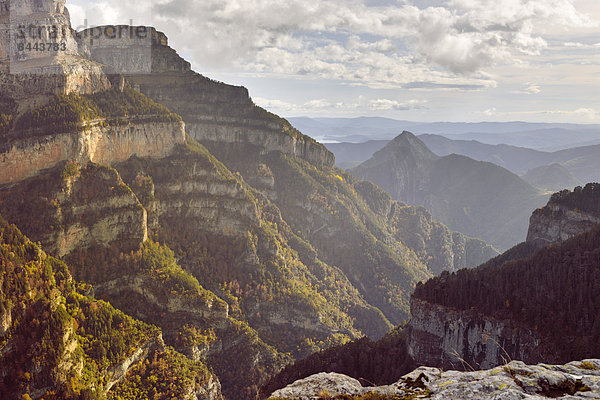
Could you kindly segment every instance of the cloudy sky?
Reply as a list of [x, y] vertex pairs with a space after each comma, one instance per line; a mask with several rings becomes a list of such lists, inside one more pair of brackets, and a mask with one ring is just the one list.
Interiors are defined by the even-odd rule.
[[168, 35], [171, 46], [192, 63], [194, 70], [215, 79], [248, 87], [255, 102], [283, 116], [343, 117], [378, 116], [419, 121], [504, 121], [513, 120], [559, 122], [600, 123], [600, 0], [204, 0], [157, 0], [143, 4], [111, 0], [67, 0], [74, 27], [126, 23], [153, 25]]

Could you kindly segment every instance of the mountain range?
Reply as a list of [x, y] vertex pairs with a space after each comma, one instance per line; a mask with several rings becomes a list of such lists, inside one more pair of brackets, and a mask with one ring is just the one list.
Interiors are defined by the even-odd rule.
[[[434, 134], [425, 134], [417, 136], [433, 152], [439, 156], [445, 156], [453, 154], [463, 155], [477, 160], [491, 162], [509, 170], [518, 175], [533, 185], [551, 192], [566, 188], [572, 188], [585, 182], [592, 182], [600, 180], [600, 146], [596, 145], [577, 147], [551, 152], [540, 151], [529, 148], [502, 144], [496, 145], [487, 144], [474, 140], [457, 140]], [[352, 168], [365, 161], [389, 142], [385, 140], [373, 140], [362, 143], [326, 143], [327, 148], [336, 155], [336, 164], [342, 168]]]
[[600, 126], [591, 124], [531, 123], [517, 121], [513, 122], [482, 122], [476, 123], [454, 122], [438, 122], [428, 123], [380, 118], [365, 117], [353, 118], [324, 118], [290, 117], [289, 121], [300, 130], [324, 142], [350, 142], [357, 143], [373, 140], [391, 140], [404, 130], [409, 130], [417, 135], [428, 134], [441, 135], [454, 140], [474, 140], [491, 145], [502, 144], [532, 148], [545, 151], [555, 151], [567, 148], [600, 144]]
[[525, 238], [527, 230], [527, 217], [531, 211], [545, 203], [546, 197], [542, 191], [532, 186], [511, 172], [492, 163], [479, 161], [456, 154], [440, 157], [433, 153], [420, 139], [409, 132], [404, 132], [360, 165], [350, 170], [355, 175], [363, 179], [372, 181], [391, 193], [394, 199], [414, 205], [421, 205], [431, 211], [432, 215], [454, 229], [474, 237], [480, 237], [500, 249], [508, 249]]

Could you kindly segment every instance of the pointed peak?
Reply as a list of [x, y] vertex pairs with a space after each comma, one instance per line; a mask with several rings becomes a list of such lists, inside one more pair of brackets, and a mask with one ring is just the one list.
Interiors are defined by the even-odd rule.
[[391, 141], [386, 147], [393, 148], [393, 149], [400, 148], [408, 148], [412, 151], [416, 151], [424, 155], [432, 156], [432, 158], [436, 158], [435, 154], [425, 145], [425, 143], [412, 133], [408, 131], [404, 131]]

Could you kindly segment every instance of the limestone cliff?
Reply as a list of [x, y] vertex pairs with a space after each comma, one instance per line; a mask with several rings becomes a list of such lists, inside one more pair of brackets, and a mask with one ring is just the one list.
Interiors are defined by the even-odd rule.
[[433, 365], [445, 369], [487, 369], [515, 359], [530, 363], [556, 361], [552, 351], [546, 348], [544, 338], [537, 332], [523, 325], [507, 320], [495, 319], [472, 310], [461, 311], [413, 298], [411, 300], [411, 318], [408, 330], [408, 344], [409, 353], [420, 365]]
[[558, 201], [551, 199], [546, 206], [535, 211], [530, 218], [530, 223], [527, 238], [527, 242], [535, 242], [542, 246], [552, 243], [561, 242], [588, 230], [600, 224], [600, 215], [592, 210], [581, 209], [563, 204]]
[[41, 96], [51, 94], [90, 93], [109, 89], [111, 85], [100, 64], [85, 58], [88, 51], [72, 29], [68, 12], [64, 0], [45, 0], [41, 1], [21, 0], [3, 1], [0, 4], [0, 85], [3, 93], [22, 99], [32, 96]]
[[100, 121], [84, 126], [81, 131], [63, 132], [57, 132], [52, 134], [27, 138], [20, 136], [8, 141], [4, 141], [0, 137], [0, 184], [13, 183], [37, 175], [43, 170], [54, 166], [64, 161], [71, 160], [80, 163], [92, 162], [107, 165], [126, 160], [134, 155], [141, 157], [165, 157], [172, 151], [176, 144], [184, 143], [185, 133], [183, 122], [147, 122], [107, 126]]

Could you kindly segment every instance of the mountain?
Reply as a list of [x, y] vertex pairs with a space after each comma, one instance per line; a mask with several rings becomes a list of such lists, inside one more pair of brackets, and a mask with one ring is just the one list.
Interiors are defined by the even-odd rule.
[[[52, 69], [52, 74], [10, 74], [8, 63], [26, 67], [31, 60], [3, 59], [0, 146], [0, 212], [53, 256], [68, 263], [69, 273], [98, 298], [162, 332], [164, 342], [173, 349], [169, 359], [186, 366], [198, 362], [214, 371], [211, 388], [220, 383], [225, 399], [254, 398], [260, 385], [290, 361], [366, 334], [377, 339], [408, 317], [410, 295], [416, 283], [444, 270], [472, 267], [497, 254], [487, 243], [452, 231], [434, 219], [425, 209], [398, 203], [382, 190], [335, 167], [333, 155], [324, 146], [293, 128], [287, 121], [254, 105], [246, 89], [218, 82], [191, 71], [190, 64], [169, 47], [166, 36], [152, 28], [115, 26], [120, 32], [145, 31], [148, 42], [119, 37], [94, 40], [94, 31], [75, 32], [66, 30], [73, 47], [67, 55], [34, 60], [37, 66], [69, 65], [69, 69]], [[119, 383], [117, 396], [151, 396], [135, 386], [167, 362], [159, 358], [134, 365], [140, 376]], [[52, 21], [59, 10], [61, 21], [68, 24], [68, 14], [56, 0], [30, 18]], [[140, 57], [147, 43], [150, 58]], [[102, 337], [96, 347], [107, 345]]]
[[107, 398], [112, 399], [123, 398], [141, 383], [143, 392], [149, 396], [159, 391], [165, 396], [186, 399], [222, 399], [219, 382], [203, 363], [193, 361], [165, 346], [160, 329], [134, 319], [91, 295], [91, 286], [74, 281], [65, 264], [47, 254], [38, 246], [27, 239], [14, 225], [10, 225], [0, 216], [0, 264], [2, 289], [0, 293], [0, 392], [3, 398], [92, 399]]
[[515, 121], [511, 122], [483, 122], [475, 123], [453, 122], [439, 122], [427, 123], [380, 118], [315, 118], [299, 117], [288, 119], [292, 124], [300, 130], [323, 141], [330, 142], [365, 142], [371, 140], [391, 140], [404, 130], [409, 130], [417, 135], [428, 134], [442, 135], [450, 139], [466, 141], [474, 140], [491, 145], [504, 144], [515, 146], [533, 148], [537, 150], [554, 151], [573, 147], [600, 144], [600, 126], [588, 124], [542, 123], [531, 123]]
[[[413, 284], [432, 271], [455, 268], [463, 262], [468, 266], [492, 255], [493, 251], [482, 242], [470, 241], [456, 236], [456, 245], [452, 245], [451, 256], [435, 257], [447, 260], [428, 267], [430, 256], [445, 251], [447, 240], [439, 241], [424, 239], [428, 244], [423, 246], [418, 240], [413, 248], [399, 240], [395, 205], [387, 196], [374, 186], [362, 183], [346, 173], [334, 167], [334, 157], [325, 147], [292, 127], [289, 122], [256, 106], [250, 98], [246, 89], [215, 82], [189, 70], [189, 66], [170, 48], [164, 35], [157, 32], [153, 47], [153, 74], [129, 74], [126, 78], [142, 92], [182, 116], [188, 135], [202, 144], [230, 170], [240, 174], [244, 181], [263, 194], [268, 201], [277, 208], [294, 233], [315, 248], [322, 261], [329, 265], [337, 266], [368, 303], [380, 309], [391, 322], [399, 322], [407, 316], [408, 304], [406, 300]], [[107, 62], [115, 58], [105, 49], [91, 46], [91, 54], [100, 61]], [[368, 323], [361, 328], [375, 336], [382, 336], [388, 325]], [[378, 273], [372, 275], [364, 265], [373, 265], [373, 260], [377, 260]], [[357, 309], [349, 314], [356, 318]], [[424, 247], [428, 247], [427, 254], [422, 253]], [[415, 252], [423, 255], [415, 258]]]
[[552, 196], [547, 206], [533, 213], [527, 242], [477, 268], [442, 275], [416, 287], [412, 298], [408, 345], [411, 356], [422, 363], [448, 368], [464, 363], [476, 367], [487, 368], [503, 363], [505, 359], [518, 359], [527, 362], [553, 362], [598, 356], [600, 349], [597, 344], [600, 337], [600, 325], [597, 311], [599, 306], [597, 292], [600, 287], [599, 248], [600, 238], [600, 184], [589, 184], [583, 189], [560, 192]]
[[560, 164], [556, 163], [542, 166], [530, 170], [525, 174], [520, 177], [524, 180], [532, 185], [545, 190], [555, 192], [560, 190], [573, 188], [581, 184], [581, 183], [567, 168]]
[[[464, 155], [478, 160], [491, 162], [501, 166], [517, 174], [522, 175], [528, 171], [539, 167], [559, 164], [565, 168], [581, 182], [592, 182], [600, 179], [599, 168], [600, 146], [595, 145], [576, 147], [552, 152], [548, 152], [513, 146], [503, 144], [491, 145], [472, 140], [453, 140], [437, 135], [420, 135], [419, 138], [436, 154], [442, 156], [454, 153]], [[557, 190], [569, 188], [569, 186], [563, 186], [556, 189]], [[572, 178], [567, 181], [573, 183]]]
[[429, 150], [422, 141], [411, 133], [405, 132], [376, 153], [368, 160], [350, 171], [359, 177], [374, 182], [389, 192], [397, 200], [426, 207], [432, 215], [453, 229], [473, 237], [480, 237], [500, 249], [510, 248], [520, 237], [524, 238], [527, 230], [527, 217], [532, 210], [543, 204], [545, 197], [539, 190], [533, 187], [514, 174], [492, 163], [482, 162], [454, 154], [444, 157], [439, 157]]
[[[460, 154], [477, 160], [490, 162], [505, 168], [518, 175], [522, 175], [530, 170], [540, 167], [548, 167], [554, 164], [559, 164], [566, 169], [580, 182], [591, 182], [600, 180], [600, 146], [596, 145], [582, 146], [553, 152], [549, 152], [502, 144], [491, 145], [474, 140], [468, 140], [450, 139], [441, 135], [423, 134], [417, 137], [433, 152], [439, 156], [445, 156], [453, 154]], [[326, 143], [327, 148], [335, 154], [337, 165], [342, 168], [352, 168], [372, 157], [375, 152], [385, 146], [390, 141], [382, 140], [374, 140], [361, 143]], [[559, 190], [572, 187], [578, 184], [572, 178], [563, 181], [567, 186], [556, 185], [552, 187], [547, 185], [549, 190]]]

